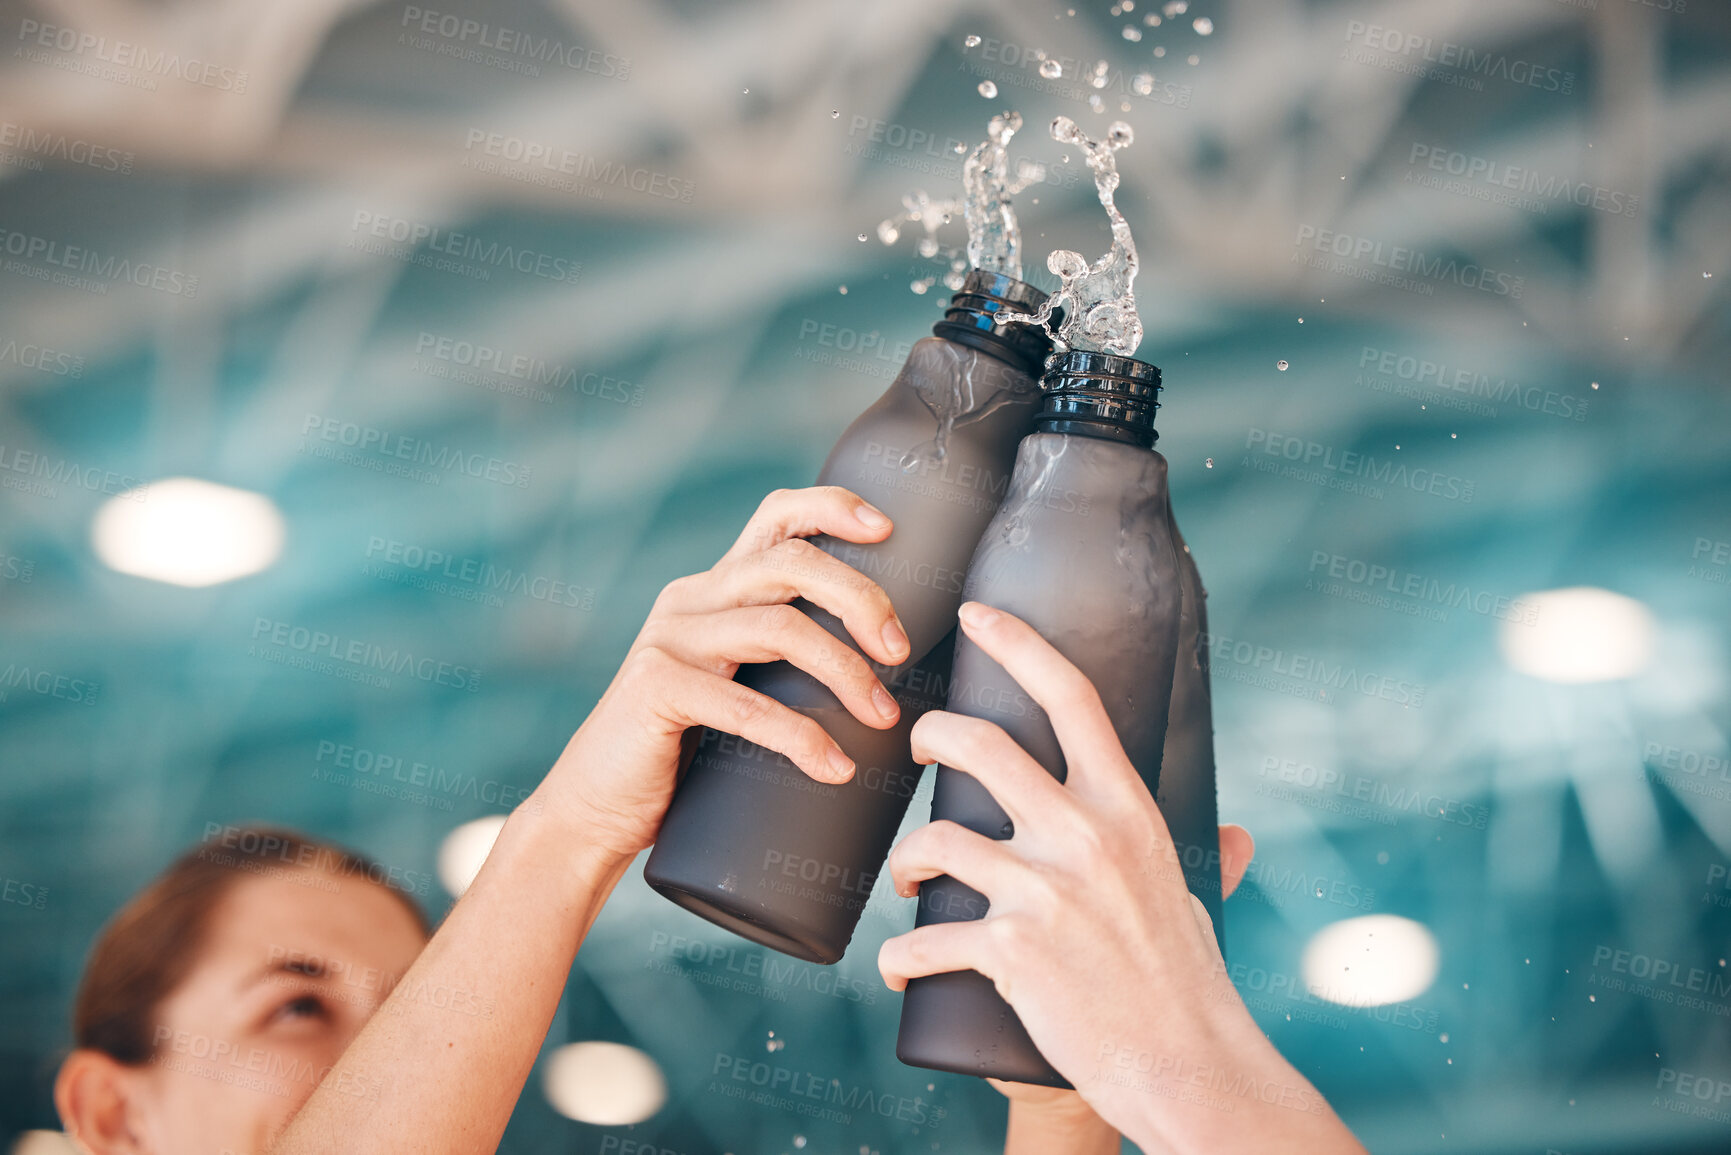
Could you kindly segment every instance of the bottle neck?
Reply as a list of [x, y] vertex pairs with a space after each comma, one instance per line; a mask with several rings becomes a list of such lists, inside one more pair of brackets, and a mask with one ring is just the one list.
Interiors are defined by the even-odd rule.
[[997, 315], [1002, 312], [1034, 313], [1043, 305], [1048, 295], [1025, 282], [989, 270], [975, 269], [969, 271], [961, 289], [954, 295], [942, 321], [934, 324], [933, 335], [982, 351], [1032, 376], [1037, 376], [1051, 349], [1051, 339], [1040, 328], [1023, 323], [1000, 323]]
[[1044, 391], [1043, 405], [1034, 418], [1037, 431], [1082, 435], [1115, 440], [1151, 449], [1159, 437], [1154, 425], [1161, 385], [1161, 371], [1150, 363], [1118, 355], [1075, 349], [1049, 356], [1042, 384]]

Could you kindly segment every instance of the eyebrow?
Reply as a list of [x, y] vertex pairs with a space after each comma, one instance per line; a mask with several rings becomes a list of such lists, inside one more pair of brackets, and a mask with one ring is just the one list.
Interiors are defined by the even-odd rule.
[[327, 967], [307, 959], [284, 958], [275, 962], [268, 963], [256, 970], [242, 982], [239, 991], [245, 992], [280, 974], [298, 975], [312, 978], [321, 979], [329, 977], [329, 971]]

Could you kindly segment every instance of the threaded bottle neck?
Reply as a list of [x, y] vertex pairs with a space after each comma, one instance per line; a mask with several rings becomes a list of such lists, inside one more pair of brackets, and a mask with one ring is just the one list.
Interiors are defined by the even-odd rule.
[[1047, 294], [1029, 284], [1003, 274], [977, 268], [969, 271], [960, 291], [954, 294], [942, 320], [933, 326], [934, 335], [980, 350], [1007, 362], [1031, 376], [1037, 376], [1051, 348], [1051, 340], [1041, 329], [1024, 323], [1002, 324], [996, 317], [1002, 311], [1033, 313], [1044, 304]]
[[1034, 419], [1037, 431], [1068, 433], [1113, 439], [1151, 449], [1159, 437], [1154, 425], [1161, 385], [1161, 370], [1148, 362], [1112, 354], [1074, 349], [1048, 356], [1042, 381], [1044, 400]]

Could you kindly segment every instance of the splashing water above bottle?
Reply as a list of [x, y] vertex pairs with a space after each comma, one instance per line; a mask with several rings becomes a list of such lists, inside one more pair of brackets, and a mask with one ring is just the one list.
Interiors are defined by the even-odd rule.
[[1024, 165], [1013, 180], [1009, 173], [1008, 144], [1024, 122], [1018, 112], [1010, 111], [993, 117], [988, 125], [987, 139], [974, 148], [963, 164], [963, 211], [968, 230], [967, 256], [972, 267], [999, 272], [1019, 280], [1022, 276], [1019, 224], [1009, 198], [1045, 174], [1036, 166]]
[[[1093, 172], [1100, 201], [1107, 213], [1114, 239], [1108, 252], [1092, 265], [1078, 252], [1059, 249], [1048, 255], [1047, 268], [1060, 279], [1061, 285], [1034, 314], [1001, 313], [1003, 323], [1019, 322], [1038, 325], [1069, 348], [1133, 356], [1144, 334], [1136, 308], [1133, 285], [1138, 268], [1138, 255], [1127, 223], [1113, 200], [1119, 182], [1114, 153], [1133, 142], [1132, 128], [1122, 121], [1112, 122], [1103, 141], [1093, 141], [1069, 117], [1059, 116], [1051, 124], [1051, 135], [1056, 141], [1077, 145], [1083, 150], [1088, 168]], [[1064, 306], [1064, 315], [1055, 332], [1051, 327], [1051, 318], [1060, 305]]]
[[[918, 223], [924, 231], [916, 246], [921, 257], [943, 259], [949, 267], [942, 279], [948, 288], [959, 289], [969, 266], [999, 272], [1017, 279], [1022, 278], [1020, 229], [1011, 199], [1031, 184], [1045, 180], [1045, 167], [1025, 160], [1017, 164], [1012, 178], [1007, 145], [1024, 123], [1018, 112], [1008, 111], [990, 119], [986, 138], [965, 157], [962, 175], [964, 190], [962, 198], [933, 199], [922, 189], [903, 195], [903, 212], [880, 223], [876, 232], [881, 243], [892, 246], [901, 238], [903, 225]], [[959, 212], [969, 229], [966, 250], [941, 244], [936, 234], [939, 227], [950, 222]], [[915, 280], [911, 286], [916, 293], [925, 293], [939, 278], [933, 276]]]

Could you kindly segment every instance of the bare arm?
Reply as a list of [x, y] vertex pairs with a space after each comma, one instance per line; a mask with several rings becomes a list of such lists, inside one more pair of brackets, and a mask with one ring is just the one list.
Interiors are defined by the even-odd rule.
[[882, 728], [894, 723], [896, 706], [862, 657], [785, 602], [802, 596], [836, 614], [873, 659], [893, 665], [908, 656], [905, 636], [897, 649], [884, 639], [894, 614], [882, 588], [800, 538], [821, 532], [854, 542], [879, 542], [891, 531], [888, 520], [845, 489], [824, 487], [771, 493], [723, 559], [711, 570], [666, 586], [612, 683], [536, 791], [510, 816], [488, 860], [427, 947], [271, 1149], [273, 1155], [309, 1155], [334, 1151], [465, 1153], [496, 1148], [539, 1051], [578, 949], [607, 897], [639, 852], [653, 841], [672, 795], [687, 729], [708, 724], [784, 753], [820, 782], [846, 781], [853, 767], [816, 722], [730, 680], [739, 663], [786, 659], [826, 683], [861, 721]]

